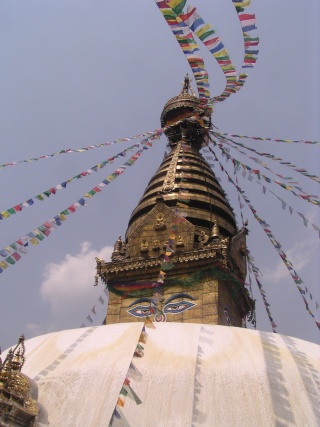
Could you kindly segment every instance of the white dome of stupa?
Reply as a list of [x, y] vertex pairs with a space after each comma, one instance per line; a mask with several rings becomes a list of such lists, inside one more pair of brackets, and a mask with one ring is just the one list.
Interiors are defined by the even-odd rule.
[[38, 402], [47, 410], [49, 427], [73, 427], [78, 426], [93, 427], [108, 426], [112, 418], [112, 426], [151, 427], [217, 426], [225, 427], [316, 426], [320, 426], [320, 375], [320, 347], [315, 344], [287, 336], [232, 327], [182, 323], [163, 323], [147, 324], [144, 332], [144, 324], [137, 322], [62, 331], [41, 336], [25, 341], [27, 359], [22, 371], [37, 382], [39, 393]]

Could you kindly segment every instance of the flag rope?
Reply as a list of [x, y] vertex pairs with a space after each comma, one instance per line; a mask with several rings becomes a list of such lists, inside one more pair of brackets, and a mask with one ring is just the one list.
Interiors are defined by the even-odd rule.
[[[91, 198], [124, 172], [127, 167], [133, 165], [143, 152], [152, 146], [152, 141], [154, 139], [149, 137], [139, 143], [144, 146], [142, 149], [137, 151], [131, 158], [95, 187], [87, 193], [75, 203], [55, 216], [39, 226], [34, 230], [23, 237], [22, 237], [13, 243], [0, 250], [0, 256], [6, 259], [0, 262], [0, 274], [10, 266], [8, 265], [13, 265], [22, 258], [21, 257], [20, 253], [25, 254], [27, 253], [26, 247], [31, 243], [34, 247], [44, 240], [44, 238], [49, 236], [52, 230], [54, 230], [64, 222], [69, 214], [76, 212], [77, 209], [82, 206], [87, 206], [85, 198]], [[155, 139], [159, 137], [158, 136], [153, 138]]]
[[[262, 176], [266, 182], [270, 183], [271, 181], [275, 183], [284, 189], [289, 191], [297, 197], [307, 201], [315, 205], [320, 206], [320, 201], [313, 198], [314, 197], [318, 198], [318, 195], [310, 195], [305, 192], [301, 187], [298, 187], [289, 182], [289, 186], [282, 182], [268, 178], [267, 176], [261, 173], [259, 169], [254, 169], [247, 165], [237, 160], [232, 158], [226, 149], [224, 148], [222, 143], [217, 143], [211, 139], [211, 140], [214, 145], [219, 147], [223, 154], [229, 160], [234, 160], [237, 164], [241, 164], [244, 170], [248, 170], [250, 174], [256, 175], [259, 180]], [[274, 174], [282, 179], [292, 179], [278, 174], [272, 170], [265, 164], [263, 164], [263, 168], [264, 167]], [[257, 162], [256, 159], [246, 155], [246, 154], [235, 147], [234, 148], [254, 161]], [[298, 194], [298, 193], [292, 189], [294, 188], [298, 189], [302, 194]]]
[[319, 330], [320, 330], [320, 322], [315, 319], [315, 315], [313, 313], [310, 309], [309, 305], [304, 295], [306, 294], [306, 290], [302, 289], [301, 285], [303, 284], [303, 281], [293, 268], [291, 263], [282, 249], [281, 245], [275, 238], [267, 223], [259, 217], [255, 209], [252, 205], [250, 201], [246, 196], [244, 191], [238, 186], [236, 184], [227, 171], [223, 166], [212, 149], [208, 147], [214, 156], [216, 160], [219, 164], [221, 169], [228, 176], [228, 181], [232, 183], [243, 199], [251, 211], [254, 217], [258, 222], [266, 234], [273, 246], [277, 251], [282, 261], [288, 270], [292, 278], [295, 283], [302, 298], [309, 315], [313, 318]]
[[104, 161], [84, 171], [45, 191], [44, 191], [37, 195], [1, 212], [0, 213], [0, 220], [8, 218], [13, 215], [19, 212], [22, 212], [23, 208], [29, 207], [34, 205], [35, 200], [43, 201], [50, 197], [51, 195], [55, 195], [59, 190], [68, 188], [67, 185], [75, 179], [80, 179], [91, 175], [93, 171], [96, 172], [100, 169], [104, 168], [108, 163], [112, 163], [116, 158], [120, 157], [124, 157], [128, 151], [132, 150], [136, 147], [139, 147], [140, 143], [137, 143]]
[[128, 141], [144, 137], [151, 137], [163, 134], [162, 129], [156, 129], [156, 130], [143, 133], [133, 136], [125, 138], [121, 138], [110, 142], [101, 143], [99, 144], [87, 146], [82, 148], [61, 150], [57, 152], [50, 154], [44, 155], [34, 158], [24, 160], [16, 161], [8, 163], [0, 164], [0, 170], [8, 166], [13, 166], [24, 163], [31, 163], [32, 161], [36, 161], [62, 154], [76, 153], [80, 153], [88, 151], [92, 149], [105, 147], [121, 142], [128, 142]]
[[279, 139], [277, 139], [266, 137], [248, 136], [235, 134], [227, 133], [219, 133], [219, 135], [226, 136], [228, 136], [238, 138], [252, 139], [256, 141], [266, 141], [275, 142], [294, 143], [302, 143], [312, 145], [319, 145], [320, 141], [302, 140]]
[[249, 151], [251, 151], [263, 157], [266, 157], [274, 161], [278, 161], [281, 164], [289, 168], [290, 168], [296, 172], [301, 174], [319, 183], [320, 183], [320, 177], [317, 176], [312, 174], [309, 174], [308, 171], [304, 169], [292, 164], [291, 162], [287, 162], [285, 161], [281, 158], [268, 153], [261, 153], [256, 150], [253, 148], [249, 147], [244, 144], [237, 142], [230, 138], [228, 138], [221, 134], [217, 132], [212, 132], [210, 133], [218, 138], [220, 138], [219, 137], [223, 139], [223, 141], [228, 141]]

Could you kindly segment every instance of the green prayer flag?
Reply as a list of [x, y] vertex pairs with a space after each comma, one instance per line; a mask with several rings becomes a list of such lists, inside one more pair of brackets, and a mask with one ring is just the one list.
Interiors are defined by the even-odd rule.
[[212, 30], [210, 30], [201, 35], [199, 38], [203, 41], [208, 37], [211, 35], [215, 34], [215, 32], [212, 28]]
[[125, 396], [129, 395], [128, 394], [128, 393], [124, 388], [123, 386], [120, 392], [120, 394], [124, 395]]
[[15, 263], [15, 261], [10, 255], [7, 259], [6, 257], [6, 261], [10, 264], [14, 265]]
[[[171, 6], [175, 13], [178, 15], [182, 13], [187, 0], [181, 0], [177, 2], [175, 2], [171, 5], [173, 6]], [[174, 4], [174, 3], [176, 3], [175, 7]]]
[[36, 234], [36, 238], [41, 241], [45, 239], [44, 238], [43, 234]]

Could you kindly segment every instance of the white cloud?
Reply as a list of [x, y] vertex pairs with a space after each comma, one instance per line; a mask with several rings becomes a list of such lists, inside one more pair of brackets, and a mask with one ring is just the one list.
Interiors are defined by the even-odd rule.
[[[64, 329], [79, 327], [96, 303], [97, 316], [92, 315], [96, 324], [100, 324], [107, 309], [106, 296], [104, 295], [105, 304], [97, 303], [99, 296], [103, 293], [104, 285], [100, 283], [98, 287], [94, 287], [95, 264], [96, 266], [95, 256], [109, 261], [113, 248], [109, 246], [104, 247], [99, 251], [92, 249], [90, 242], [83, 242], [79, 253], [75, 255], [67, 254], [61, 262], [57, 263], [50, 263], [46, 266], [43, 274], [44, 278], [41, 287], [40, 292], [44, 300], [49, 302], [51, 306], [52, 318], [46, 332]], [[88, 321], [86, 326], [89, 326]]]

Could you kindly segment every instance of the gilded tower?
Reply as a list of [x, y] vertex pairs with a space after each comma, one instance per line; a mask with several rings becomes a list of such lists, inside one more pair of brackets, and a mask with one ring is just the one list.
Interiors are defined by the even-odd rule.
[[149, 183], [141, 199], [131, 215], [125, 237], [119, 237], [115, 244], [111, 263], [97, 258], [97, 274], [106, 284], [109, 290], [109, 303], [106, 324], [137, 321], [168, 321], [243, 326], [246, 318], [251, 316], [254, 305], [244, 285], [246, 274], [246, 228], [237, 229], [233, 212], [220, 185], [211, 169], [199, 151], [208, 141], [211, 122], [210, 113], [193, 92], [186, 77], [181, 93], [167, 102], [161, 115], [161, 124], [168, 139], [170, 151]]

